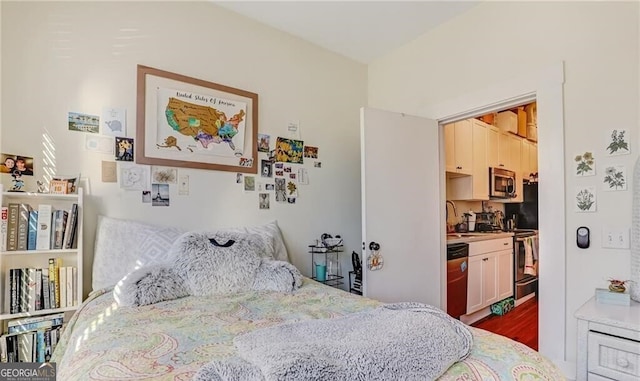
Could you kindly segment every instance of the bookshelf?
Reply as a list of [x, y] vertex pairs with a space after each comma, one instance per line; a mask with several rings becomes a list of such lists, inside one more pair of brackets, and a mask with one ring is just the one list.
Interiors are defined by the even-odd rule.
[[[83, 188], [78, 188], [76, 194], [59, 194], [16, 192], [7, 192], [0, 184], [0, 206], [7, 207], [11, 204], [18, 204], [29, 205], [33, 211], [39, 211], [42, 205], [50, 205], [53, 211], [62, 211], [67, 211], [67, 217], [61, 212], [59, 220], [67, 218], [72, 214], [73, 205], [77, 204], [75, 235], [70, 232], [66, 240], [62, 231], [62, 248], [49, 248], [58, 246], [55, 240], [55, 220], [49, 225], [54, 239], [49, 242], [48, 249], [44, 248], [42, 243], [46, 240], [38, 240], [37, 244], [38, 250], [32, 244], [29, 250], [11, 250], [7, 247], [0, 246], [0, 321], [2, 329], [2, 334], [6, 332], [8, 321], [16, 318], [20, 318], [45, 315], [64, 312], [70, 313], [76, 310], [81, 303], [83, 294], [82, 286], [83, 252]], [[45, 308], [44, 296], [40, 299], [38, 307], [28, 305], [19, 311], [15, 311], [16, 307], [12, 302], [11, 293], [12, 289], [11, 278], [11, 269], [50, 269], [50, 259], [54, 259], [58, 267], [73, 268], [68, 274], [72, 274], [72, 288], [65, 294], [71, 296], [71, 301], [57, 308]], [[41, 271], [38, 275], [42, 282], [44, 278]], [[41, 221], [31, 220], [39, 226]], [[40, 291], [41, 296], [45, 292], [42, 287]], [[0, 229], [0, 240], [4, 239]], [[66, 219], [70, 224], [72, 219]], [[58, 274], [59, 281], [62, 276]], [[53, 303], [49, 300], [49, 306]], [[41, 237], [38, 232], [37, 238]], [[55, 212], [51, 215], [56, 216]]]

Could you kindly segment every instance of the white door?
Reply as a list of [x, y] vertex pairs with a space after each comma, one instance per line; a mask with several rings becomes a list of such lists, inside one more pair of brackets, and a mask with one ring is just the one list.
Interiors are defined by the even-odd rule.
[[[415, 301], [440, 306], [441, 290], [441, 261], [444, 257], [441, 247], [442, 228], [440, 197], [439, 130], [437, 122], [423, 118], [368, 108], [362, 108], [361, 113], [361, 151], [363, 266], [363, 291], [365, 296], [386, 302], [405, 301]], [[372, 242], [378, 242], [384, 262], [382, 269], [371, 271], [367, 265], [367, 257], [371, 252], [368, 245]]]

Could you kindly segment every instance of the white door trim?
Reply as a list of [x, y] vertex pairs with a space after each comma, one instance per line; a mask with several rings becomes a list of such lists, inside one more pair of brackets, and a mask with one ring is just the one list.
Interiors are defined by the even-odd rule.
[[[512, 79], [451, 100], [424, 108], [420, 115], [437, 120], [441, 125], [449, 122], [479, 115], [512, 105], [536, 99], [538, 118], [538, 164], [540, 176], [539, 181], [544, 190], [539, 196], [539, 208], [545, 212], [540, 215], [539, 225], [540, 233], [540, 248], [543, 259], [540, 263], [539, 297], [539, 351], [563, 369], [569, 378], [573, 375], [567, 371], [576, 370], [566, 360], [566, 281], [565, 174], [563, 88], [564, 80], [564, 63], [560, 62], [533, 73], [527, 73], [521, 77]], [[446, 241], [441, 246], [441, 271], [446, 271]], [[445, 194], [441, 184], [441, 220], [444, 227], [445, 213]], [[441, 299], [444, 306], [446, 286], [442, 285]], [[445, 171], [441, 159], [441, 172]]]

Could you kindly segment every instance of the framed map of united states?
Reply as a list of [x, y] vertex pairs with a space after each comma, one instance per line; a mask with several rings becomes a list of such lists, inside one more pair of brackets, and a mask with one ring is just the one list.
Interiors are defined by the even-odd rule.
[[136, 137], [138, 141], [136, 145], [136, 163], [145, 164], [230, 171], [248, 173], [257, 173], [257, 165], [258, 95], [250, 92], [203, 80], [144, 66], [138, 65], [138, 89]]

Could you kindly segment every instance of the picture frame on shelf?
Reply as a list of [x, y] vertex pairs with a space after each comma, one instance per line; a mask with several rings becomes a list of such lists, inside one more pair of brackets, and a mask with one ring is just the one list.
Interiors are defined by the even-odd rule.
[[[145, 66], [137, 65], [137, 121], [135, 155], [137, 163], [161, 166], [204, 169], [257, 174], [258, 168], [258, 152], [257, 148], [258, 124], [258, 95], [251, 92], [183, 75]], [[242, 159], [251, 159], [251, 166], [240, 165]]]
[[60, 175], [52, 177], [49, 183], [49, 194], [73, 194], [77, 193], [77, 184], [80, 177], [79, 175], [75, 176], [67, 176]]

